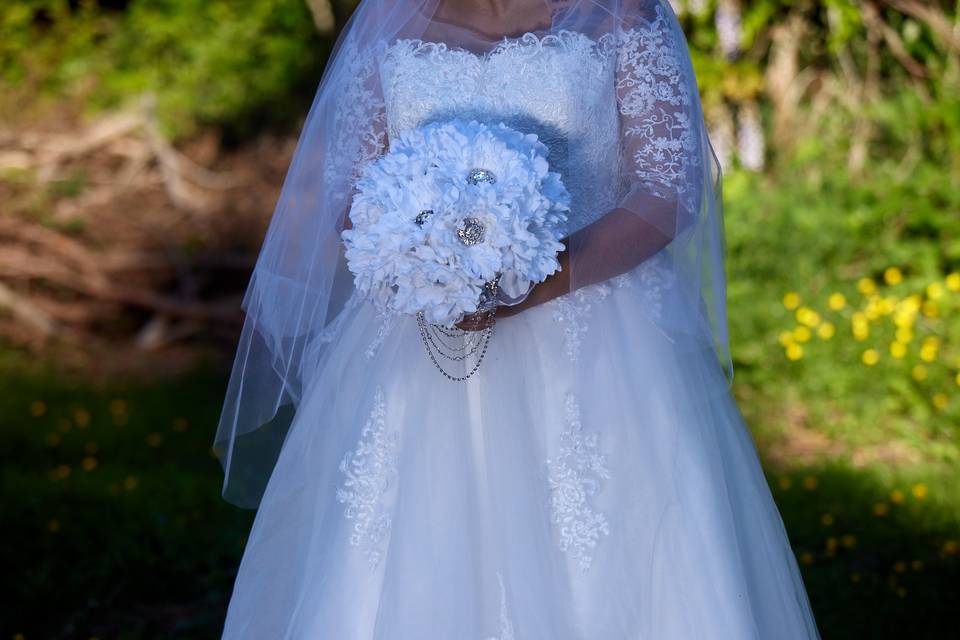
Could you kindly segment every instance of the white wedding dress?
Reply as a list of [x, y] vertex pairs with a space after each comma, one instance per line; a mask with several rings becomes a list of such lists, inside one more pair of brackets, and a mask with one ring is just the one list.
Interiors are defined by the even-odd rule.
[[[257, 640], [790, 640], [818, 637], [797, 566], [750, 438], [710, 345], [667, 335], [657, 327], [658, 316], [686, 304], [673, 285], [665, 251], [625, 274], [498, 321], [478, 374], [461, 384], [445, 380], [426, 356], [413, 316], [384, 316], [355, 294], [324, 335], [329, 350], [315, 379], [342, 381], [307, 388], [260, 505], [236, 581], [223, 638]], [[416, 40], [401, 40], [388, 47], [380, 68], [389, 134], [434, 119], [456, 115], [499, 120], [538, 132], [573, 196], [570, 230], [588, 224], [610, 208], [617, 167], [617, 106], [611, 93], [611, 46], [572, 31], [506, 40], [486, 55]], [[572, 380], [573, 371], [590, 371], [589, 379]]]

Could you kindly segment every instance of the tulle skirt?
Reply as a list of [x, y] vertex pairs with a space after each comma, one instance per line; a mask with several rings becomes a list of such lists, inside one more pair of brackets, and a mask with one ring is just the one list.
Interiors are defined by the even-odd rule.
[[413, 317], [383, 318], [366, 300], [350, 303], [334, 323], [314, 386], [306, 389], [253, 525], [235, 584], [223, 635], [224, 639], [437, 640], [798, 640], [818, 637], [796, 562], [750, 437], [710, 347], [664, 334], [651, 317], [678, 303], [647, 268], [640, 269], [498, 321], [479, 372], [466, 382], [447, 381], [427, 358]]

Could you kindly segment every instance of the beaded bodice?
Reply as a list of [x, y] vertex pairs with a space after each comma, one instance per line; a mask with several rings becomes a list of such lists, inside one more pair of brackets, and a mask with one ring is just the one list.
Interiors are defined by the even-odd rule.
[[540, 37], [530, 32], [516, 39], [505, 39], [488, 52], [480, 54], [457, 47], [415, 39], [400, 39], [390, 46], [383, 57], [380, 72], [384, 96], [388, 135], [392, 137], [407, 128], [456, 116], [493, 123], [502, 122], [520, 131], [536, 133], [549, 150], [548, 159], [553, 170], [559, 171], [573, 199], [564, 236], [605, 214], [615, 202], [619, 157], [619, 121], [614, 79], [616, 60], [612, 39], [606, 36], [597, 41], [572, 30]]

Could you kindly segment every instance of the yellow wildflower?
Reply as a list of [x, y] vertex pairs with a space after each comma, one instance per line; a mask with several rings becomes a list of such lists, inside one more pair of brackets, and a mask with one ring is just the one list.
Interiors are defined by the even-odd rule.
[[908, 343], [912, 341], [914, 336], [912, 329], [908, 327], [902, 327], [896, 330], [896, 340], [903, 343]]
[[90, 424], [91, 415], [89, 411], [83, 408], [76, 408], [73, 412], [73, 418], [76, 425], [80, 428], [85, 428]]
[[52, 480], [56, 481], [65, 479], [70, 476], [71, 472], [71, 468], [67, 465], [62, 464], [53, 469], [50, 475]]
[[796, 309], [800, 304], [800, 297], [798, 293], [794, 292], [789, 292], [784, 295], [782, 302], [786, 309], [791, 310]]
[[810, 327], [816, 327], [820, 322], [820, 315], [812, 309], [808, 307], [800, 307], [796, 312], [797, 321], [801, 324]]
[[894, 315], [893, 319], [894, 325], [901, 329], [910, 329], [914, 323], [916, 315], [915, 313], [904, 309], [899, 309]]
[[862, 357], [862, 362], [868, 366], [872, 366], [878, 363], [880, 359], [879, 352], [874, 349], [868, 349], [863, 352]]
[[943, 297], [944, 292], [944, 288], [942, 284], [938, 282], [933, 282], [926, 287], [926, 291], [927, 297], [933, 300], [938, 300]]
[[85, 471], [89, 472], [94, 470], [97, 466], [98, 462], [96, 458], [92, 456], [86, 456], [82, 461], [82, 466]]
[[949, 400], [945, 393], [936, 393], [932, 398], [933, 405], [938, 409], [942, 410], [946, 408], [949, 404]]
[[809, 490], [815, 490], [818, 485], [818, 480], [816, 476], [810, 475], [804, 477], [802, 482], [804, 489]]
[[918, 364], [913, 367], [911, 374], [914, 380], [918, 381], [922, 381], [926, 379], [928, 374], [925, 366]]
[[817, 334], [821, 339], [828, 340], [832, 338], [835, 335], [836, 331], [835, 325], [829, 322], [823, 322], [817, 329]]
[[906, 356], [907, 351], [907, 347], [904, 343], [897, 341], [890, 343], [889, 349], [892, 356], [897, 359], [901, 359]]
[[885, 503], [881, 502], [873, 505], [873, 512], [875, 516], [881, 517], [886, 516], [889, 512], [889, 505]]
[[789, 476], [781, 476], [778, 480], [779, 487], [783, 490], [789, 490], [792, 486], [792, 478]]
[[919, 500], [923, 500], [927, 497], [928, 493], [928, 486], [923, 483], [917, 483], [912, 487], [911, 491], [914, 497]]
[[890, 285], [894, 285], [898, 284], [903, 281], [903, 276], [901, 270], [896, 267], [890, 267], [884, 271], [883, 277], [886, 283]]
[[789, 360], [794, 361], [800, 360], [803, 356], [804, 351], [802, 346], [798, 344], [794, 343], [787, 346], [785, 352], [786, 356]]
[[864, 295], [870, 295], [874, 293], [877, 289], [876, 284], [872, 279], [865, 277], [858, 280], [857, 284], [857, 288], [860, 293]]
[[828, 305], [831, 310], [838, 311], [842, 309], [846, 306], [846, 297], [841, 293], [837, 292], [830, 295], [828, 299]]
[[782, 345], [780, 346], [786, 347], [793, 343], [793, 333], [790, 331], [781, 331], [778, 336], [778, 342]]
[[923, 303], [922, 308], [922, 312], [925, 316], [933, 318], [938, 317], [939, 313], [939, 307], [935, 301], [931, 300], [928, 300]]
[[814, 558], [812, 554], [808, 552], [801, 553], [800, 559], [801, 563], [806, 565], [813, 564]]
[[890, 492], [890, 501], [895, 504], [902, 504], [905, 498], [904, 494], [900, 489], [896, 489]]
[[956, 272], [952, 272], [946, 277], [945, 282], [947, 289], [954, 292], [960, 291], [960, 273]]
[[812, 335], [810, 329], [805, 326], [797, 326], [793, 331], [793, 336], [794, 340], [801, 343], [806, 342], [810, 340]]

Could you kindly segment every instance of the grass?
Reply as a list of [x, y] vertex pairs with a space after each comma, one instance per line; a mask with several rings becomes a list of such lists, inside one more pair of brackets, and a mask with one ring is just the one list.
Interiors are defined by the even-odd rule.
[[0, 607], [0, 637], [51, 638], [215, 638], [252, 515], [223, 503], [219, 498], [220, 469], [208, 450], [225, 381], [208, 371], [150, 386], [114, 386], [98, 389], [48, 373], [21, 374], [5, 366], [0, 401], [0, 448], [3, 452], [1, 521], [5, 524], [0, 557], [12, 588]]
[[[6, 359], [0, 397], [0, 449], [3, 453], [1, 518], [5, 539], [0, 556], [11, 587], [0, 611], [0, 638], [207, 639], [217, 638], [251, 516], [220, 501], [220, 469], [208, 450], [224, 386], [222, 375], [207, 371], [148, 385], [93, 385], [40, 370], [26, 373]], [[824, 639], [947, 637], [955, 607], [960, 600], [960, 484], [942, 467], [922, 465], [899, 471], [836, 465], [811, 468], [770, 468], [770, 481], [799, 559]]]

